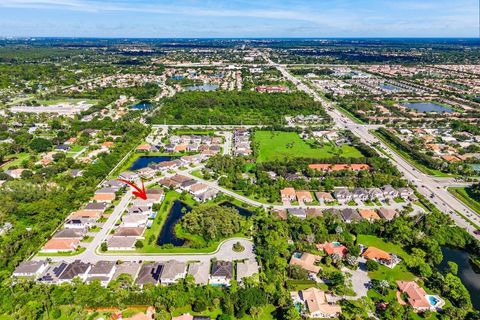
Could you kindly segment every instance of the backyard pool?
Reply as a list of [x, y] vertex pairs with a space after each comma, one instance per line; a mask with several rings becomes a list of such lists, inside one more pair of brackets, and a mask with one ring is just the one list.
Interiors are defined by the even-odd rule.
[[141, 110], [147, 110], [152, 108], [152, 104], [148, 103], [144, 103], [146, 102], [142, 103], [139, 103], [131, 107], [134, 109]]

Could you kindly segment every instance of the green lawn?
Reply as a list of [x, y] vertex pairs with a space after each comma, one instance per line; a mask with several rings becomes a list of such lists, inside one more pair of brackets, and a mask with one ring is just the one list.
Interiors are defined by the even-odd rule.
[[404, 258], [409, 256], [403, 249], [401, 246], [392, 243], [386, 242], [380, 238], [376, 236], [368, 235], [364, 235], [360, 234], [357, 238], [357, 243], [362, 244], [368, 247], [369, 246], [373, 246], [380, 249], [390, 253], [392, 253], [400, 257]]
[[391, 269], [383, 265], [379, 265], [379, 269], [375, 271], [368, 272], [370, 278], [378, 280], [386, 280], [392, 282], [399, 280], [404, 280], [408, 281], [416, 279], [415, 275], [407, 270], [404, 262], [401, 262], [392, 269]]
[[464, 203], [478, 214], [480, 214], [480, 202], [479, 202], [474, 199], [470, 197], [465, 187], [451, 187], [447, 189], [450, 192], [456, 197]]
[[13, 161], [6, 163], [2, 166], [1, 165], [1, 169], [6, 170], [13, 166], [20, 166], [24, 160], [28, 160], [30, 156], [29, 153], [18, 153], [20, 154], [10, 155], [5, 157], [5, 160], [7, 160], [15, 158]]
[[258, 146], [257, 162], [263, 162], [277, 160], [282, 160], [296, 158], [306, 158], [321, 159], [330, 158], [336, 156], [341, 156], [351, 158], [355, 158], [362, 157], [362, 154], [353, 146], [344, 145], [341, 147], [337, 147], [331, 144], [327, 144], [320, 148], [313, 147], [300, 138], [299, 134], [294, 132], [268, 131], [256, 131], [254, 135], [254, 141]]

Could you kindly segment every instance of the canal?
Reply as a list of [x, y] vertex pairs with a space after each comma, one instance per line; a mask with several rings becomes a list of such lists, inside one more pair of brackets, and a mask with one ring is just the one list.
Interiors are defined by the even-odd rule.
[[443, 259], [439, 266], [442, 272], [448, 269], [448, 265], [447, 262], [450, 261], [455, 262], [458, 266], [458, 275], [462, 282], [465, 286], [469, 292], [472, 300], [473, 305], [476, 309], [480, 309], [480, 274], [475, 273], [469, 260], [469, 254], [462, 250], [445, 247], [442, 247]]

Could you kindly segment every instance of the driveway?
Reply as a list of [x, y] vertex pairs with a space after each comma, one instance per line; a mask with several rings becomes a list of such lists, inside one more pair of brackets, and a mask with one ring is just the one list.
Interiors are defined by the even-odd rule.
[[366, 262], [365, 258], [359, 258], [359, 265], [357, 270], [351, 270], [347, 268], [342, 268], [343, 272], [351, 274], [351, 279], [352, 287], [356, 294], [356, 296], [352, 297], [344, 297], [350, 300], [355, 300], [367, 296], [368, 287], [370, 280], [366, 267]]

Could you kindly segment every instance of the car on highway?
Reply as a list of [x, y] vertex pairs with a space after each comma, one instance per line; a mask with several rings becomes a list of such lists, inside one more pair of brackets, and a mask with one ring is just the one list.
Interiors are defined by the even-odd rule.
[[475, 230], [472, 232], [476, 235], [480, 235], [480, 230]]

